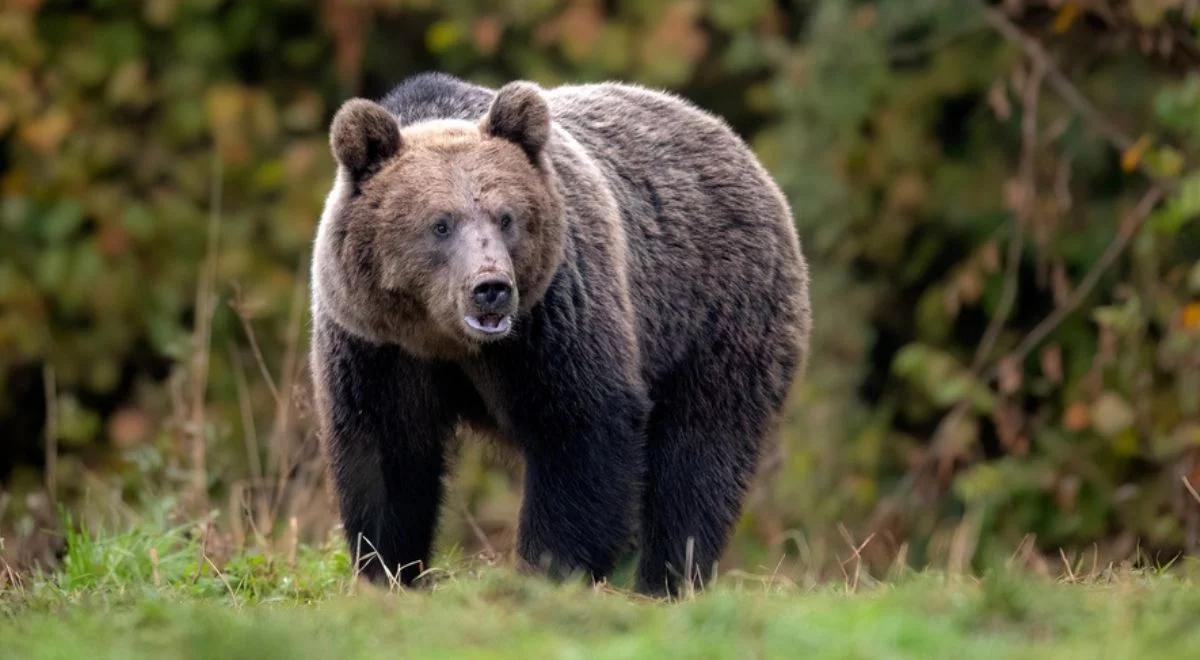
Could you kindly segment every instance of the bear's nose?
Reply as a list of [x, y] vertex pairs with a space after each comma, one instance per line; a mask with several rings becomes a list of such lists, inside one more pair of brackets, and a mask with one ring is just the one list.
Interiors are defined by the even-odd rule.
[[503, 312], [511, 297], [512, 287], [507, 281], [499, 279], [488, 279], [477, 284], [472, 291], [472, 298], [480, 311], [489, 312]]

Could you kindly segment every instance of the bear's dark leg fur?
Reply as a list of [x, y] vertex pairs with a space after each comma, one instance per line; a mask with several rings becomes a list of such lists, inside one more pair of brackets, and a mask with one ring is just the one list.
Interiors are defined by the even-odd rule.
[[395, 347], [373, 345], [347, 333], [319, 316], [315, 321], [315, 348], [322, 357], [314, 377], [328, 451], [346, 537], [364, 575], [376, 582], [385, 581], [389, 575], [409, 585], [427, 565], [442, 491], [446, 441], [453, 432], [455, 416], [449, 408], [448, 373], [437, 366], [414, 360]]
[[583, 410], [524, 437], [526, 462], [524, 500], [520, 518], [518, 552], [523, 561], [558, 579], [580, 571], [597, 580], [608, 576], [621, 552], [628, 548], [638, 506], [644, 455], [643, 434], [646, 405], [643, 397], [631, 393], [596, 402], [594, 408]]
[[638, 515], [645, 462], [645, 429], [651, 403], [638, 376], [632, 337], [621, 333], [621, 324], [613, 317], [615, 305], [577, 305], [574, 300], [591, 300], [582, 288], [587, 282], [563, 274], [521, 328], [517, 339], [484, 351], [483, 358], [463, 366], [504, 433], [513, 439], [525, 458], [525, 480], [516, 551], [524, 563], [559, 579], [577, 571], [597, 580], [608, 576], [621, 552], [628, 550]]
[[784, 399], [797, 357], [793, 350], [780, 343], [775, 350], [746, 347], [739, 350], [736, 343], [716, 341], [705, 348], [698, 348], [671, 376], [659, 383], [652, 394], [655, 404], [647, 430], [647, 481], [644, 493], [637, 589], [655, 595], [679, 593], [689, 575], [696, 588], [708, 583], [740, 511], [747, 487], [754, 475], [761, 446]]

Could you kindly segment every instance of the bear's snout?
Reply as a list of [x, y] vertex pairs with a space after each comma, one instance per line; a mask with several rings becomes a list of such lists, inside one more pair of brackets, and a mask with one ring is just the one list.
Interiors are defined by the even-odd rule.
[[506, 280], [487, 276], [483, 281], [476, 284], [472, 290], [472, 300], [479, 311], [486, 313], [507, 313], [512, 291], [512, 285]]
[[510, 277], [505, 274], [492, 271], [480, 274], [474, 278], [469, 288], [468, 310], [464, 317], [464, 322], [470, 334], [482, 339], [495, 339], [505, 336], [512, 327], [512, 317], [516, 309], [517, 292]]

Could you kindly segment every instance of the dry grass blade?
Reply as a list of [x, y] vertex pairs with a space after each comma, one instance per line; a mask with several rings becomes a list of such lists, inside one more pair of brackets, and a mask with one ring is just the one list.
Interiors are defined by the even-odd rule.
[[211, 525], [207, 520], [202, 524], [201, 531], [201, 540], [197, 562], [196, 570], [192, 582], [194, 583], [198, 580], [202, 573], [204, 563], [207, 559], [207, 553], [209, 536], [209, 532]]
[[247, 461], [254, 483], [261, 483], [264, 475], [259, 452], [258, 437], [248, 386], [240, 353], [234, 343], [230, 340], [228, 349], [232, 366], [234, 384], [237, 396], [242, 426], [243, 445], [246, 453]]
[[1072, 583], [1076, 583], [1077, 578], [1071, 564], [1066, 555], [1065, 551], [1061, 548], [1059, 548], [1059, 554], [1065, 569], [1068, 581]]
[[6, 559], [0, 556], [0, 562], [2, 562], [4, 570], [2, 574], [5, 578], [5, 582], [11, 587], [17, 590], [23, 596], [25, 592], [23, 579], [20, 574], [15, 571]]
[[210, 208], [205, 254], [195, 294], [195, 321], [193, 331], [193, 352], [191, 370], [191, 393], [189, 429], [191, 438], [191, 459], [192, 479], [189, 500], [198, 513], [207, 511], [206, 424], [206, 401], [211, 343], [211, 323], [215, 305], [214, 284], [217, 272], [220, 228], [223, 168], [219, 154], [214, 151]]
[[1181, 480], [1184, 486], [1191, 496], [1200, 504], [1200, 495], [1195, 488], [1186, 477], [1187, 476], [1181, 475]]
[[464, 505], [460, 508], [464, 520], [483, 549], [486, 557], [490, 562], [499, 556], [495, 549], [491, 544], [486, 534], [478, 524], [475, 518], [471, 513], [468, 507]]
[[57, 459], [58, 419], [59, 421], [56, 378], [54, 367], [47, 361], [43, 366], [43, 379], [46, 413], [46, 421], [44, 427], [44, 435], [45, 465], [44, 470], [45, 488], [52, 506], [56, 506], [57, 498]]
[[695, 586], [694, 559], [694, 537], [689, 536], [686, 541], [685, 550], [684, 573], [685, 587], [684, 594], [687, 599], [693, 599], [696, 594]]
[[359, 561], [356, 561], [356, 577], [361, 574], [361, 566], [368, 565], [371, 559], [378, 561], [387, 578], [389, 585], [389, 591], [399, 591], [405, 589], [398, 578], [402, 570], [414, 565], [420, 566], [421, 562], [417, 561], [402, 566], [398, 566], [395, 572], [390, 569], [381, 555], [369, 539], [360, 533], [358, 538], [361, 543], [365, 542], [370, 548], [371, 552], [366, 555], [359, 555]]
[[249, 343], [260, 373], [274, 400], [278, 404], [280, 397], [278, 388], [271, 374], [264, 357], [251, 321], [241, 298], [241, 290], [239, 286], [234, 286], [234, 300], [229, 304], [238, 318]]
[[156, 548], [151, 547], [148, 552], [149, 558], [151, 562], [153, 584], [157, 587], [161, 587], [161, 577], [159, 569], [159, 565], [160, 561], [159, 554]]
[[[857, 591], [861, 574], [862, 560], [861, 551], [866, 548], [875, 537], [875, 532], [871, 533], [861, 544], [856, 544], [852, 536], [849, 531], [843, 524], [838, 523], [838, 531], [852, 551], [852, 556], [845, 559], [840, 562], [844, 576], [846, 580], [846, 589], [851, 592]], [[845, 565], [852, 561], [855, 563], [853, 576], [850, 576], [845, 569]]]
[[291, 434], [292, 410], [301, 353], [300, 347], [303, 313], [307, 307], [305, 303], [307, 281], [303, 274], [308, 268], [302, 260], [297, 270], [292, 300], [290, 304], [286, 346], [283, 360], [280, 398], [277, 402], [270, 446], [273, 467], [276, 472], [276, 486], [271, 508], [271, 520], [276, 520], [282, 506], [293, 468]]
[[775, 585], [785, 558], [782, 554], [768, 578], [767, 582], [765, 584], [765, 588], [768, 590]]
[[287, 561], [288, 565], [294, 567], [296, 563], [297, 552], [299, 541], [299, 530], [298, 521], [295, 516], [291, 516], [288, 520], [287, 533], [285, 543]]
[[217, 576], [226, 588], [232, 600], [235, 609], [240, 609], [241, 605], [236, 593], [222, 571], [213, 563], [211, 559], [206, 556], [204, 558], [207, 563], [214, 571]]

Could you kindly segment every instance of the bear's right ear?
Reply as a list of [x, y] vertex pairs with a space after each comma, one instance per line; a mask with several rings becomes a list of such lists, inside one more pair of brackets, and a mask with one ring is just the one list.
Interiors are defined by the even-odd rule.
[[342, 166], [346, 167], [354, 180], [359, 181], [373, 173], [380, 163], [398, 153], [401, 147], [401, 138], [398, 122], [390, 112], [378, 104], [365, 99], [351, 99], [343, 104], [334, 117], [330, 129], [330, 138], [333, 155]]
[[538, 85], [530, 82], [518, 81], [506, 84], [499, 89], [482, 123], [482, 128], [485, 134], [511, 141], [523, 149], [531, 161], [536, 162], [551, 133], [551, 118], [549, 108]]

